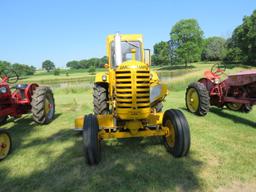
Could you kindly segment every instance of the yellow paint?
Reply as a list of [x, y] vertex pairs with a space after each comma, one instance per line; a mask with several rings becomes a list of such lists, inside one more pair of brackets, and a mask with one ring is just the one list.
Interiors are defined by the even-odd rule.
[[198, 110], [199, 106], [199, 96], [195, 88], [191, 88], [188, 90], [187, 97], [187, 105], [190, 111], [192, 112], [196, 112]]
[[[142, 35], [136, 34], [128, 35], [121, 35], [121, 41], [135, 41], [141, 43], [141, 61], [137, 61], [135, 57], [136, 49], [132, 50], [132, 60], [126, 61], [122, 63], [116, 68], [112, 68], [111, 55], [111, 45], [114, 40], [115, 36], [110, 34], [107, 38], [107, 44], [106, 46], [107, 50], [108, 64], [106, 64], [106, 72], [97, 73], [95, 80], [96, 83], [103, 83], [102, 76], [106, 75], [107, 77], [106, 83], [108, 83], [108, 95], [110, 108], [113, 113], [106, 115], [97, 115], [98, 122], [100, 131], [98, 136], [102, 139], [115, 138], [138, 137], [159, 136], [168, 134], [168, 128], [163, 128], [162, 123], [163, 113], [156, 113], [152, 107], [151, 109], [150, 96], [150, 87], [160, 85], [159, 79], [157, 73], [153, 71], [150, 72], [149, 64], [144, 63], [144, 48]], [[167, 85], [162, 84], [158, 98], [156, 98], [156, 102], [161, 102], [167, 94]], [[84, 117], [78, 117], [75, 121], [75, 127], [79, 129], [83, 128], [84, 121]], [[151, 129], [146, 128], [150, 125]]]
[[10, 138], [9, 138], [8, 134], [4, 133], [5, 132], [0, 132], [0, 160], [5, 159], [8, 154], [10, 150], [11, 144]]
[[[109, 81], [109, 75], [105, 72], [99, 72], [96, 74], [95, 81], [96, 83], [100, 83], [100, 82], [104, 83], [108, 83]], [[103, 77], [104, 75], [106, 78], [106, 79], [104, 82]]]

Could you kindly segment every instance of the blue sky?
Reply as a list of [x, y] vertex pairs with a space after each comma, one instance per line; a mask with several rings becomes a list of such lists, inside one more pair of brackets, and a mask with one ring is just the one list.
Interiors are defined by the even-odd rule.
[[246, 15], [250, 15], [256, 7], [256, 0], [161, 0], [128, 0], [124, 1], [110, 0], [21, 0], [0, 0], [0, 60], [4, 60], [32, 65], [40, 67], [42, 62], [46, 59], [50, 59], [59, 67], [63, 67], [69, 61], [74, 59], [77, 60], [93, 57], [100, 57], [105, 55], [105, 39], [108, 34], [119, 32], [122, 33], [142, 33], [144, 36], [145, 46], [152, 49], [154, 44], [162, 40], [168, 40], [171, 28], [178, 20], [189, 18], [195, 18], [199, 23], [203, 31], [205, 37], [214, 36], [220, 36], [227, 37], [231, 35], [234, 28], [242, 22], [242, 18]]

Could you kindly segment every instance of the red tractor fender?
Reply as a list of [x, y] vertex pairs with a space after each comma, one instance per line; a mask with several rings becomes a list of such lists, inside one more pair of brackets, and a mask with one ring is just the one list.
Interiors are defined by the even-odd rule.
[[207, 78], [202, 78], [197, 81], [205, 85], [206, 88], [210, 93], [211, 91], [215, 86], [215, 85], [212, 80], [211, 80]]
[[33, 84], [28, 84], [28, 85], [25, 90], [25, 95], [27, 99], [31, 102], [33, 93], [33, 91], [37, 88], [35, 87], [39, 87], [39, 85], [35, 83], [31, 83]]

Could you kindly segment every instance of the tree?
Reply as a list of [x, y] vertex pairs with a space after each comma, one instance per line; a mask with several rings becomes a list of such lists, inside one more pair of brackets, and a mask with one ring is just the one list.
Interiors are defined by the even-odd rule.
[[56, 68], [55, 67], [55, 66], [53, 62], [49, 60], [45, 60], [42, 64], [42, 68], [46, 70], [48, 72]]
[[227, 44], [228, 50], [227, 57], [226, 55], [225, 61], [232, 62], [240, 62], [246, 64], [252, 65], [256, 65], [256, 15], [256, 11], [255, 9], [251, 16], [245, 16], [243, 19], [243, 23], [234, 30], [231, 38], [229, 39]]
[[195, 19], [185, 19], [187, 20], [182, 20], [178, 22], [173, 26], [171, 31], [170, 34], [170, 45], [171, 61], [174, 63], [185, 63], [186, 68], [187, 64], [191, 62], [195, 62], [200, 60], [201, 56], [203, 41], [203, 32], [200, 27], [198, 23]]
[[202, 60], [213, 61], [219, 61], [223, 59], [225, 55], [226, 51], [225, 45], [226, 41], [224, 38], [220, 37], [210, 37], [206, 39], [205, 38], [202, 53]]
[[67, 62], [66, 66], [72, 69], [79, 69], [80, 68], [80, 64], [79, 61], [74, 60], [72, 61]]
[[155, 44], [154, 47], [154, 55], [152, 57], [152, 61], [154, 65], [168, 65], [170, 62], [169, 50], [169, 46], [168, 42], [161, 41], [161, 42]]

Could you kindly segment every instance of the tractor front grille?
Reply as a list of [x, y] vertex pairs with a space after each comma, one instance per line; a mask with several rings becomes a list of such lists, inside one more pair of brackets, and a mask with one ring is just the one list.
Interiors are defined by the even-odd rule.
[[148, 108], [149, 110], [150, 108], [150, 74], [149, 70], [143, 69], [132, 68], [132, 69], [123, 69], [116, 70], [116, 100], [117, 108], [120, 109], [127, 109], [134, 110], [137, 112], [133, 114], [135, 114], [140, 112], [140, 110]]

